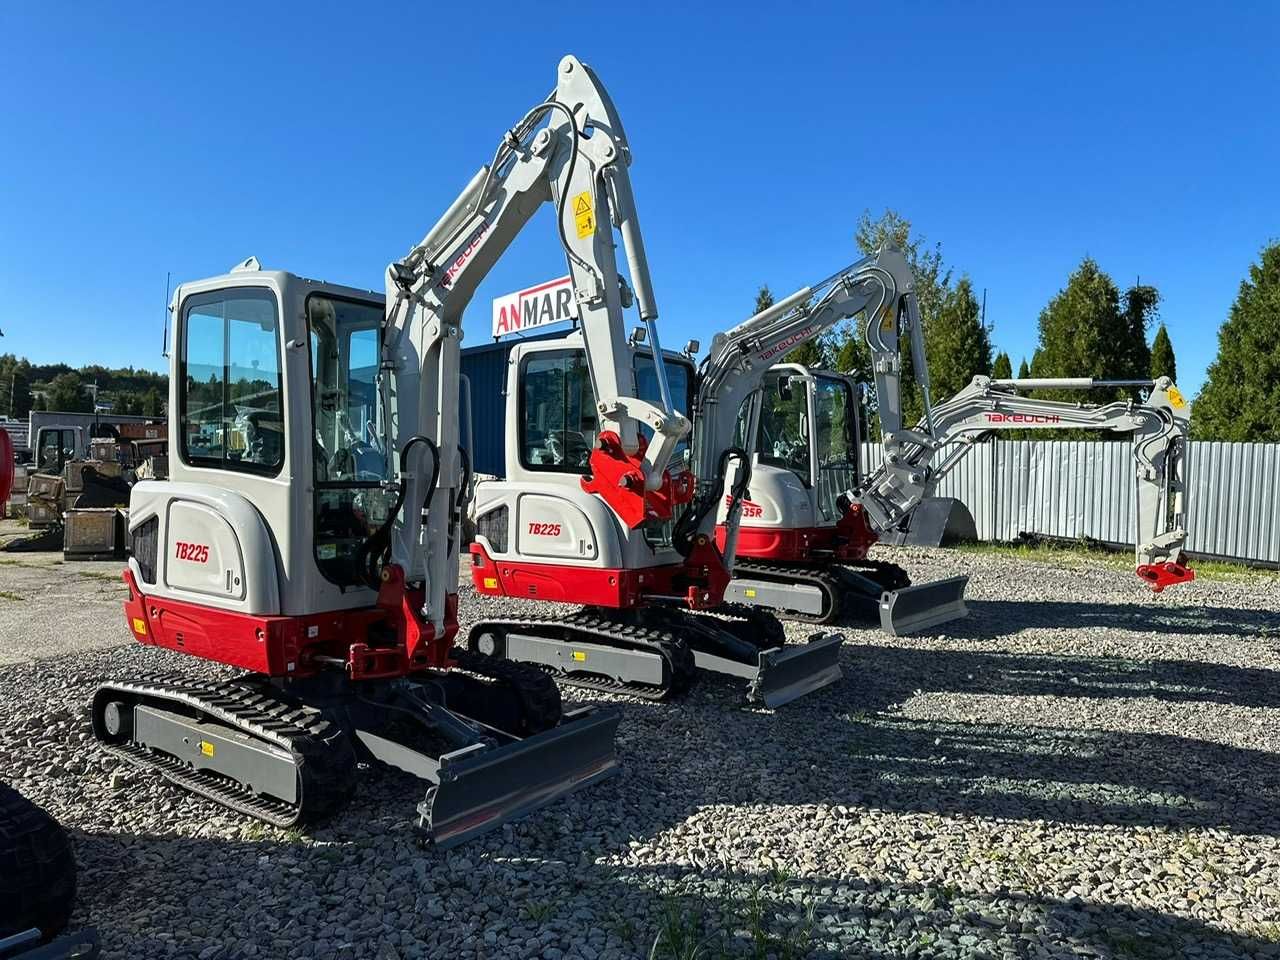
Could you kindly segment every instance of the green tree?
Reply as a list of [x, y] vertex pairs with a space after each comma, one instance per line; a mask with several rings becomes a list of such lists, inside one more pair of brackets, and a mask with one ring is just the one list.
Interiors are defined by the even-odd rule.
[[1013, 375], [1011, 360], [1008, 354], [1003, 351], [996, 355], [992, 368], [991, 376], [995, 379], [1011, 379]]
[[1262, 250], [1257, 262], [1250, 265], [1248, 277], [1242, 281], [1226, 321], [1219, 330], [1218, 354], [1208, 369], [1206, 383], [1195, 401], [1192, 423], [1193, 436], [1204, 439], [1245, 442], [1280, 442], [1280, 352], [1280, 242], [1272, 242]]
[[67, 372], [58, 375], [48, 384], [46, 402], [50, 410], [66, 412], [92, 412], [93, 404], [91, 396], [84, 388], [79, 373]]
[[945, 294], [938, 317], [926, 330], [925, 340], [932, 396], [935, 402], [950, 398], [970, 383], [976, 374], [990, 375], [992, 367], [992, 349], [989, 330], [982, 324], [980, 306], [967, 275]]
[[30, 363], [24, 359], [20, 359], [11, 354], [0, 355], [0, 409], [5, 416], [17, 419], [25, 418], [30, 411], [32, 400], [30, 392]]
[[1018, 379], [1027, 379], [1030, 375], [1030, 369], [1027, 361], [1025, 357], [1023, 357], [1020, 363], [1017, 376]]
[[859, 319], [850, 323], [836, 335], [836, 349], [834, 361], [834, 369], [853, 378], [858, 383], [870, 383], [872, 379], [870, 348], [866, 345], [863, 321]]
[[163, 411], [162, 400], [159, 391], [153, 386], [146, 393], [141, 402], [141, 414], [148, 417], [160, 417]]
[[[1068, 279], [1066, 286], [1055, 295], [1041, 312], [1039, 320], [1039, 345], [1030, 367], [1033, 377], [1069, 377], [1090, 376], [1102, 379], [1145, 379], [1150, 373], [1150, 352], [1146, 344], [1145, 329], [1159, 301], [1159, 293], [1151, 286], [1137, 286], [1126, 292], [1122, 309], [1120, 291], [1092, 258], [1085, 258]], [[1079, 399], [1078, 395], [1061, 391], [1042, 391], [1043, 395], [1056, 399]], [[1126, 390], [1113, 391], [1113, 397], [1127, 396]]]
[[[953, 271], [944, 263], [940, 243], [929, 244], [922, 235], [913, 233], [911, 222], [895, 211], [887, 209], [876, 219], [865, 210], [858, 221], [855, 240], [863, 255], [870, 255], [887, 243], [900, 249], [912, 267], [929, 368], [932, 398], [935, 402], [947, 399], [968, 384], [974, 375], [990, 373], [992, 361], [990, 330], [982, 323], [980, 306], [968, 276], [953, 284]], [[900, 345], [902, 360], [902, 402], [905, 422], [916, 422], [923, 414], [922, 394], [917, 385], [910, 343], [904, 338]], [[864, 329], [860, 322], [856, 329], [859, 340], [863, 339]], [[869, 373], [870, 359], [868, 353], [866, 363]]]
[[1170, 338], [1165, 327], [1162, 323], [1157, 331], [1151, 347], [1150, 375], [1154, 379], [1165, 376], [1177, 383], [1176, 360]]
[[1156, 317], [1160, 295], [1152, 285], [1136, 285], [1125, 292], [1125, 305], [1123, 313], [1123, 338], [1121, 342], [1122, 356], [1120, 360], [1123, 369], [1131, 371], [1130, 376], [1135, 379], [1141, 379], [1147, 376], [1152, 363], [1151, 350], [1147, 342], [1146, 333], [1151, 321]]
[[34, 398], [31, 410], [36, 411], [44, 411], [48, 409], [47, 401], [44, 394], [41, 393], [34, 396]]

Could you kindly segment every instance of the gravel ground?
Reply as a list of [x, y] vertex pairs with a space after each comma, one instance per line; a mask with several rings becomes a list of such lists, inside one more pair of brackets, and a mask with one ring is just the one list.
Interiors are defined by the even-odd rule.
[[[93, 598], [93, 629], [85, 634], [83, 610], [64, 617], [84, 642], [75, 654], [0, 667], [0, 774], [60, 817], [73, 834], [82, 877], [76, 922], [99, 927], [113, 957], [478, 957], [618, 958], [657, 957], [1201, 957], [1280, 956], [1280, 579], [1203, 580], [1152, 598], [1122, 570], [1083, 564], [1070, 570], [1007, 556], [914, 550], [886, 551], [920, 579], [970, 571], [971, 617], [934, 635], [895, 639], [860, 627], [845, 630], [844, 682], [774, 712], [743, 707], [739, 687], [705, 681], [680, 703], [652, 704], [601, 695], [565, 699], [619, 704], [621, 776], [478, 841], [443, 854], [420, 846], [410, 821], [422, 788], [407, 776], [371, 773], [343, 814], [307, 836], [265, 828], [118, 765], [90, 741], [84, 706], [98, 679], [180, 664], [193, 673], [217, 672], [208, 665], [127, 643], [118, 608]], [[40, 603], [24, 586], [29, 568], [0, 565], [0, 588]], [[463, 590], [463, 617], [505, 606]], [[9, 634], [0, 655], [15, 660], [31, 643]], [[59, 598], [71, 577], [58, 576], [46, 596]]]

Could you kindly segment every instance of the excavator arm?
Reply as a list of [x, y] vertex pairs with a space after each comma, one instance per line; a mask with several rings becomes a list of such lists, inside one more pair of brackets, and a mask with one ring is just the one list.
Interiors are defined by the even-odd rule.
[[715, 335], [700, 370], [696, 399], [693, 465], [697, 484], [691, 508], [682, 516], [676, 532], [676, 545], [686, 553], [713, 539], [719, 501], [730, 464], [735, 460], [737, 472], [730, 494], [732, 500], [726, 521], [728, 532], [723, 553], [725, 567], [731, 571], [742, 502], [746, 494], [759, 414], [759, 402], [750, 403], [744, 448], [733, 445], [743, 404], [757, 394], [770, 368], [788, 352], [861, 313], [896, 327], [894, 317], [900, 309], [914, 318], [918, 315], [911, 268], [899, 250], [887, 246], [814, 285], [806, 286], [727, 331]]
[[[900, 524], [972, 448], [975, 442], [993, 431], [1023, 429], [1050, 430], [1081, 429], [1132, 434], [1135, 462], [1137, 521], [1135, 536], [1136, 573], [1156, 590], [1193, 578], [1183, 555], [1186, 537], [1184, 470], [1185, 445], [1189, 427], [1189, 407], [1168, 377], [1153, 381], [1104, 381], [1087, 378], [993, 379], [978, 375], [962, 392], [936, 407], [913, 429], [884, 430], [882, 440], [886, 457], [880, 467], [847, 496], [851, 504], [860, 505], [872, 529], [884, 530]], [[1019, 389], [1084, 390], [1115, 386], [1146, 387], [1150, 392], [1145, 403], [1122, 401], [1101, 405], [1046, 400], [1019, 395]], [[896, 394], [890, 393], [891, 410]]]
[[[459, 352], [463, 312], [480, 282], [544, 202], [554, 205], [557, 235], [568, 261], [602, 433], [583, 486], [599, 495], [631, 526], [665, 513], [681, 498], [665, 468], [678, 442], [691, 429], [688, 421], [673, 409], [656, 328], [657, 312], [628, 172], [632, 156], [617, 111], [593, 71], [570, 55], [559, 64], [556, 89], [505, 134], [491, 163], [481, 168], [425, 238], [386, 270], [386, 327], [383, 338], [382, 387], [388, 418], [388, 449], [400, 452], [404, 509], [393, 533], [390, 556], [411, 581], [426, 579], [425, 616], [439, 633], [456, 590], [459, 541], [457, 526], [467, 488], [468, 468], [459, 449]], [[625, 338], [623, 309], [636, 302], [655, 354], [661, 397], [658, 405], [639, 399]], [[613, 228], [621, 238], [631, 283], [618, 275]], [[653, 439], [646, 443], [640, 424], [650, 427]]]

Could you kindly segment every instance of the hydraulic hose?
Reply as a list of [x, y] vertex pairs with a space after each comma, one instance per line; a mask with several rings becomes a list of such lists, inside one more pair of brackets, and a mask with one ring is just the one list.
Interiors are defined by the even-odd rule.
[[[363, 542], [357, 552], [356, 566], [368, 587], [377, 590], [380, 585], [381, 568], [389, 562], [391, 550], [391, 529], [399, 516], [407, 493], [407, 486], [402, 479], [394, 503], [382, 525]], [[413, 435], [405, 444], [399, 453], [399, 469], [402, 478], [407, 471], [408, 453], [415, 443], [423, 443], [429, 448], [432, 456], [432, 474], [421, 509], [421, 520], [425, 522], [439, 473], [439, 456], [437, 444], [423, 435]]]
[[705, 487], [703, 492], [677, 522], [673, 530], [673, 546], [683, 556], [687, 557], [692, 551], [697, 533], [708, 513], [716, 508], [730, 459], [736, 459], [740, 464], [738, 477], [730, 491], [729, 515], [747, 495], [751, 470], [749, 457], [743, 447], [733, 446], [722, 451], [718, 459], [716, 475]]

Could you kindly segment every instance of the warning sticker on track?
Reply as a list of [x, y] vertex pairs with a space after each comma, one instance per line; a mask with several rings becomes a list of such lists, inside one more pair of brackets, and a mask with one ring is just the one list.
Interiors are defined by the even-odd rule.
[[584, 191], [575, 197], [573, 201], [573, 207], [578, 239], [584, 239], [594, 234], [596, 227], [592, 198], [589, 191]]

